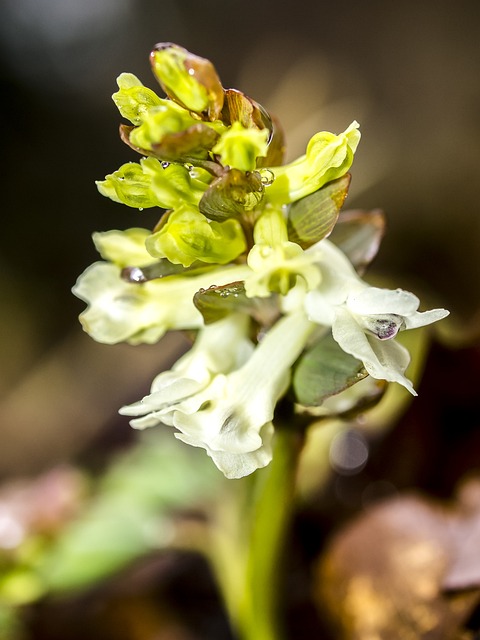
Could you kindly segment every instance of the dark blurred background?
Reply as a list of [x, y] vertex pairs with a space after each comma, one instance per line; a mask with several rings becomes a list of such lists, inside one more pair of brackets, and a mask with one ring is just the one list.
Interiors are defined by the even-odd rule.
[[135, 0], [2, 0], [1, 6], [2, 230], [0, 237], [1, 332], [0, 405], [1, 430], [0, 477], [33, 473], [92, 450], [104, 435], [127, 439], [128, 424], [115, 418], [118, 405], [136, 399], [159, 367], [167, 365], [184, 345], [180, 337], [169, 338], [155, 347], [101, 346], [84, 336], [76, 317], [85, 306], [69, 292], [77, 277], [97, 257], [90, 238], [93, 231], [155, 224], [153, 211], [139, 212], [106, 200], [97, 193], [94, 182], [136, 156], [116, 135], [120, 117], [110, 97], [116, 89], [115, 78], [123, 71], [133, 72], [148, 86], [156, 88], [147, 57], [155, 42], [173, 41], [214, 62], [225, 86], [240, 88], [278, 116], [286, 131], [289, 160], [302, 153], [310, 136], [318, 130], [342, 131], [354, 118], [360, 122], [363, 137], [354, 165], [348, 208], [383, 208], [388, 216], [388, 232], [371, 272], [395, 277], [394, 283], [420, 293], [428, 304], [449, 307], [458, 326], [470, 326], [480, 302], [480, 221], [478, 201], [478, 160], [480, 149], [480, 6], [476, 0], [418, 0], [326, 3], [321, 1], [274, 2]]

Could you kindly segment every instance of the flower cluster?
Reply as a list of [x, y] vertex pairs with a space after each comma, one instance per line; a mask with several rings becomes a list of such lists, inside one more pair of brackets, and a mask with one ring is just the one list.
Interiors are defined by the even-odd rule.
[[[154, 230], [138, 228], [94, 234], [94, 242], [103, 260], [90, 266], [78, 280], [73, 292], [89, 304], [80, 317], [85, 330], [96, 340], [106, 343], [154, 343], [170, 330], [196, 331], [194, 346], [168, 371], [161, 372], [153, 382], [150, 395], [120, 411], [132, 417], [131, 426], [140, 429], [161, 424], [174, 426], [177, 439], [204, 449], [228, 478], [238, 478], [270, 463], [276, 403], [292, 386], [292, 378], [305, 360], [308, 370], [325, 371], [325, 353], [331, 354], [329, 374], [336, 384], [322, 384], [323, 393], [309, 392], [300, 374], [294, 387], [293, 403], [319, 406], [327, 397], [342, 391], [369, 374], [372, 378], [399, 383], [415, 394], [411, 383], [405, 376], [410, 354], [394, 339], [399, 331], [432, 323], [448, 315], [444, 309], [418, 312], [419, 301], [411, 292], [370, 287], [357, 272], [371, 257], [379, 241], [378, 220], [370, 220], [371, 213], [340, 214], [350, 181], [349, 171], [361, 135], [355, 121], [342, 133], [319, 132], [310, 139], [305, 154], [290, 164], [283, 164], [284, 143], [281, 129], [262, 106], [239, 91], [223, 87], [212, 63], [170, 43], [156, 46], [151, 55], [152, 70], [167, 97], [160, 97], [131, 74], [120, 74], [114, 100], [122, 116], [131, 123], [120, 127], [121, 138], [142, 157], [139, 162], [129, 162], [97, 184], [101, 194], [135, 209], [158, 207], [163, 211]], [[359, 224], [372, 235], [352, 242]]]

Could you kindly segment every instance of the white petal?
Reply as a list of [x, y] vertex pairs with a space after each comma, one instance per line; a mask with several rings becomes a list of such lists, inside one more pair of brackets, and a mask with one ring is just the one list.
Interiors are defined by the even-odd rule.
[[[212, 459], [215, 464], [224, 474], [228, 479], [237, 479], [253, 473], [257, 469], [262, 468], [268, 465], [272, 458], [272, 448], [271, 444], [273, 432], [273, 424], [270, 422], [263, 426], [260, 431], [260, 435], [262, 440], [262, 446], [254, 451], [240, 454], [220, 451], [216, 451], [206, 448], [207, 453]], [[196, 443], [183, 434], [177, 433], [174, 435], [180, 440], [194, 446], [200, 446]]]
[[436, 309], [423, 312], [418, 312], [410, 316], [405, 318], [405, 328], [409, 329], [424, 326], [432, 323], [442, 319], [449, 315], [449, 311], [444, 309]]
[[419, 300], [414, 294], [400, 289], [392, 290], [373, 287], [367, 287], [362, 290], [349, 295], [347, 303], [349, 309], [354, 313], [360, 315], [395, 314], [403, 316], [408, 316], [417, 311], [419, 304]]

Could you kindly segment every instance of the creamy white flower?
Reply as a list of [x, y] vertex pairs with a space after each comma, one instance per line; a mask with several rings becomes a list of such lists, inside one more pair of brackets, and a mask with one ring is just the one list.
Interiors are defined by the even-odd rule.
[[80, 276], [72, 290], [75, 295], [90, 305], [80, 316], [80, 320], [86, 332], [99, 342], [110, 344], [126, 341], [132, 344], [157, 342], [168, 329], [197, 329], [203, 325], [203, 318], [193, 303], [193, 296], [200, 288], [207, 288], [213, 284], [219, 286], [243, 278], [248, 270], [246, 266], [234, 266], [207, 272], [196, 276], [170, 276], [140, 284], [125, 282], [120, 275], [121, 270], [118, 266], [105, 262], [98, 262], [93, 264]]
[[[276, 403], [286, 390], [290, 381], [290, 368], [299, 356], [314, 325], [306, 317], [302, 310], [280, 319], [258, 344], [248, 360], [240, 367], [228, 373], [219, 373], [213, 376], [209, 384], [203, 389], [176, 403], [148, 413], [145, 417], [132, 421], [132, 426], [143, 427], [162, 423], [175, 427], [179, 432], [175, 434], [177, 438], [193, 446], [204, 448], [217, 466], [228, 478], [239, 478], [267, 465], [271, 459], [272, 420]], [[151, 407], [145, 405], [146, 412]]]
[[320, 271], [313, 263], [314, 258], [303, 250], [298, 244], [291, 242], [284, 242], [274, 247], [267, 245], [255, 244], [248, 255], [248, 264], [252, 271], [251, 275], [245, 280], [245, 289], [248, 297], [268, 297], [274, 292], [285, 295], [292, 289], [299, 277], [305, 281], [307, 288], [311, 289], [319, 284], [320, 276]]
[[416, 395], [411, 382], [404, 374], [410, 360], [409, 352], [394, 340], [399, 331], [426, 325], [446, 317], [449, 312], [443, 309], [437, 309], [425, 312], [418, 312], [419, 299], [412, 293], [399, 289], [393, 290], [371, 287], [361, 280], [344, 254], [327, 240], [323, 240], [307, 251], [315, 252], [322, 272], [321, 284], [317, 289], [306, 293], [304, 303], [308, 317], [319, 324], [331, 326], [333, 336], [343, 350], [362, 361], [369, 374], [374, 378], [400, 383], [413, 394]]
[[247, 361], [254, 349], [254, 345], [248, 337], [249, 317], [241, 314], [232, 314], [223, 319], [200, 328], [192, 348], [179, 359], [170, 370], [161, 372], [154, 380], [151, 387], [151, 393], [138, 402], [121, 408], [119, 412], [123, 415], [143, 417], [131, 421], [131, 426], [140, 429], [160, 424], [156, 412], [172, 408], [181, 401], [201, 391], [211, 382], [213, 376], [220, 373], [227, 373], [238, 368]]

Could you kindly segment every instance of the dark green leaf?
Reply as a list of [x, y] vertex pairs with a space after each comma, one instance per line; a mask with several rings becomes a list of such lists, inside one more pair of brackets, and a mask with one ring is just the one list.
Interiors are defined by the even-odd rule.
[[262, 326], [267, 326], [273, 323], [278, 315], [278, 309], [275, 295], [268, 298], [249, 298], [246, 296], [244, 284], [241, 280], [222, 286], [213, 286], [206, 289], [200, 289], [195, 295], [193, 301], [198, 310], [202, 313], [205, 324], [210, 324], [225, 317], [229, 314], [235, 312], [240, 312], [248, 314], [253, 318]]
[[370, 211], [354, 210], [342, 212], [339, 216], [337, 223], [331, 234], [329, 239], [337, 245], [348, 257], [357, 270], [362, 271], [373, 259], [377, 253], [385, 231], [385, 217], [383, 211], [377, 209]]
[[288, 216], [288, 229], [289, 239], [306, 249], [330, 234], [337, 220], [339, 212], [347, 195], [351, 177], [349, 173], [325, 185], [317, 191], [291, 204]]
[[293, 380], [293, 386], [297, 400], [301, 404], [305, 406], [319, 406], [325, 399], [342, 391], [364, 378], [367, 374], [363, 367], [363, 363], [349, 354], [345, 353], [333, 338], [330, 333], [321, 339], [301, 357], [294, 371]]

